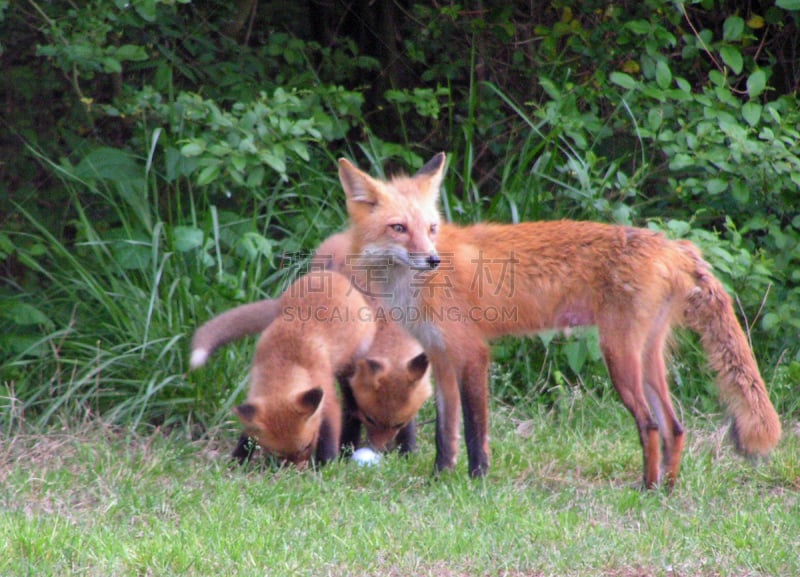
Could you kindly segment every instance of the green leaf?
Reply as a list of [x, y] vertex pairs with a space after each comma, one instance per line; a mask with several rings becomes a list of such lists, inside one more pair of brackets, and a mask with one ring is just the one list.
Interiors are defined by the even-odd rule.
[[203, 238], [203, 232], [200, 228], [185, 226], [176, 226], [173, 230], [173, 234], [175, 249], [181, 252], [186, 252], [202, 246]]
[[747, 84], [748, 94], [751, 99], [757, 98], [764, 90], [766, 86], [766, 73], [762, 70], [757, 70], [748, 77]]
[[746, 206], [749, 201], [750, 197], [750, 192], [749, 188], [746, 183], [740, 181], [736, 181], [732, 186], [732, 194], [735, 200], [742, 206]]
[[671, 220], [666, 223], [667, 227], [675, 237], [682, 238], [688, 235], [691, 230], [691, 224], [685, 221], [677, 220]]
[[109, 73], [121, 73], [122, 69], [120, 62], [115, 58], [108, 56], [104, 56], [101, 60], [104, 72]]
[[659, 87], [663, 89], [667, 89], [670, 85], [672, 80], [672, 74], [666, 61], [664, 60], [659, 60], [656, 65], [656, 81]]
[[296, 154], [303, 160], [307, 162], [310, 160], [310, 155], [307, 148], [304, 143], [298, 140], [294, 140], [286, 143], [287, 148], [292, 151]]
[[0, 303], [0, 318], [4, 318], [19, 326], [32, 325], [37, 325], [52, 326], [52, 322], [47, 316], [34, 306], [23, 302], [9, 301], [6, 303]]
[[726, 190], [728, 186], [727, 182], [725, 180], [718, 178], [714, 178], [709, 180], [706, 184], [706, 188], [709, 194], [714, 196], [718, 195]]
[[725, 21], [723, 25], [723, 40], [728, 41], [737, 41], [741, 39], [745, 27], [745, 23], [744, 19], [738, 16], [730, 16]]
[[623, 88], [630, 90], [636, 88], [637, 84], [636, 80], [628, 74], [620, 72], [615, 71], [610, 74], [609, 79], [611, 82]]
[[253, 168], [249, 173], [246, 180], [246, 186], [250, 188], [255, 188], [260, 187], [263, 183], [265, 175], [265, 170], [263, 166], [259, 165]]
[[796, 11], [800, 10], [800, 0], [776, 0], [775, 5], [780, 8], [790, 11]]
[[720, 54], [725, 64], [737, 75], [741, 73], [743, 66], [743, 60], [741, 52], [737, 47], [729, 45], [725, 45], [720, 48]]
[[181, 149], [181, 154], [186, 157], [193, 157], [198, 156], [203, 153], [206, 149], [206, 144], [204, 141], [196, 140], [185, 144]]
[[247, 159], [240, 154], [236, 153], [230, 156], [230, 161], [235, 170], [242, 172], [244, 172], [247, 165]]
[[764, 315], [761, 325], [763, 329], [767, 331], [774, 327], [779, 325], [781, 322], [780, 316], [773, 312], [769, 312]]
[[691, 93], [691, 86], [689, 82], [685, 79], [681, 77], [677, 77], [679, 78], [676, 78], [676, 83], [680, 90], [687, 93]]
[[134, 0], [133, 5], [137, 13], [147, 22], [154, 22], [156, 19], [156, 0]]
[[152, 257], [152, 248], [148, 241], [139, 235], [134, 235], [140, 238], [122, 239], [111, 244], [112, 253], [117, 264], [124, 269], [129, 270], [146, 270], [150, 264]]
[[8, 236], [4, 233], [0, 231], [0, 260], [2, 260], [15, 251], [15, 245]]
[[200, 173], [197, 178], [197, 184], [200, 186], [204, 186], [209, 184], [218, 178], [220, 173], [220, 168], [219, 164], [211, 164], [202, 169]]
[[588, 351], [584, 342], [580, 340], [568, 342], [564, 347], [564, 352], [571, 370], [577, 374], [580, 373], [587, 359], [587, 355]]
[[637, 35], [649, 35], [653, 28], [649, 21], [645, 20], [635, 20], [627, 22], [623, 26]]
[[271, 150], [262, 151], [260, 155], [260, 159], [280, 174], [286, 173], [285, 155], [282, 149], [276, 146]]
[[661, 125], [663, 120], [663, 109], [659, 108], [651, 108], [648, 112], [648, 123], [650, 130], [656, 132]]
[[254, 260], [258, 257], [263, 257], [270, 260], [272, 256], [272, 244], [270, 240], [259, 233], [253, 232], [246, 232], [241, 236], [239, 247], [245, 251], [250, 259]]
[[742, 107], [742, 114], [746, 122], [752, 127], [756, 126], [760, 120], [762, 110], [762, 106], [758, 103], [754, 102], [747, 102]]
[[148, 59], [148, 55], [144, 47], [130, 44], [126, 44], [116, 49], [115, 55], [118, 60], [123, 61], [143, 61]]
[[683, 153], [679, 153], [670, 161], [669, 166], [670, 170], [674, 170], [678, 171], [694, 165], [694, 161], [692, 157], [687, 154]]
[[709, 70], [709, 80], [717, 86], [727, 87], [727, 80], [725, 76], [717, 70]]

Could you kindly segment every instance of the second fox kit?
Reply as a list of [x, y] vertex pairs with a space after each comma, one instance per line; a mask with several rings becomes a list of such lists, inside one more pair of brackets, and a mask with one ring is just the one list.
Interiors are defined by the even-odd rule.
[[[362, 423], [366, 431], [367, 442], [375, 451], [383, 451], [394, 445], [401, 452], [414, 451], [416, 446], [414, 419], [421, 406], [432, 394], [427, 358], [420, 344], [398, 324], [377, 315], [375, 338], [365, 356], [354, 362], [350, 373], [340, 377], [344, 415], [341, 445], [356, 447], [359, 443]], [[195, 332], [191, 346], [191, 367], [196, 368], [204, 364], [209, 355], [221, 346], [234, 340], [262, 332], [282, 313], [280, 299], [265, 299], [234, 308], [211, 319]], [[329, 238], [317, 249], [312, 267], [336, 271], [345, 268], [346, 254], [350, 244], [348, 235], [338, 234]], [[247, 456], [247, 450], [240, 445], [233, 455], [241, 459]], [[367, 303], [374, 307], [375, 303], [367, 299]]]
[[695, 246], [687, 241], [674, 241], [647, 229], [575, 221], [533, 222], [512, 225], [484, 224], [462, 227], [441, 223], [437, 204], [445, 165], [444, 154], [438, 154], [413, 177], [400, 176], [387, 181], [372, 178], [345, 159], [339, 160], [339, 177], [345, 192], [350, 220], [351, 253], [359, 255], [358, 268], [374, 269], [376, 282], [364, 289], [384, 294], [385, 305], [399, 312], [410, 332], [421, 342], [432, 363], [436, 385], [437, 419], [437, 470], [453, 468], [456, 460], [459, 416], [462, 408], [469, 469], [472, 476], [484, 475], [489, 465], [488, 428], [488, 338], [586, 325], [598, 326], [600, 346], [612, 383], [635, 420], [643, 453], [643, 484], [650, 489], [660, 482], [671, 485], [676, 481], [685, 434], [671, 403], [663, 354], [672, 327], [679, 324], [698, 332], [710, 363], [718, 375], [719, 394], [733, 419], [732, 436], [738, 448], [747, 455], [765, 455], [778, 442], [782, 427], [768, 395], [746, 338], [736, 318], [730, 298]]

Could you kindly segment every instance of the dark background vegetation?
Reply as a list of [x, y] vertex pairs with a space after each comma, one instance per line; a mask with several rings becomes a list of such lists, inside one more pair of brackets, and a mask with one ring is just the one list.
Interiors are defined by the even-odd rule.
[[[800, 378], [800, 110], [796, 93], [800, 82], [800, 1], [743, 2], [600, 1], [502, 2], [311, 1], [307, 2], [124, 0], [88, 1], [0, 0], [0, 105], [0, 354], [2, 431], [92, 416], [130, 425], [197, 424], [202, 429], [223, 419], [245, 386], [252, 341], [226, 348], [199, 373], [186, 375], [188, 340], [195, 326], [229, 307], [279, 293], [321, 239], [345, 226], [344, 201], [336, 179], [335, 159], [346, 155], [377, 174], [415, 169], [440, 149], [450, 156], [442, 210], [453, 221], [583, 218], [653, 227], [697, 242], [734, 296], [779, 410], [788, 419], [797, 417], [796, 384]], [[593, 334], [503, 341], [496, 345], [492, 387], [499, 402], [558, 404], [565, 391], [585, 388], [595, 394], [609, 393]], [[677, 398], [693, 409], [716, 411], [716, 396], [696, 341], [682, 336], [673, 374]]]

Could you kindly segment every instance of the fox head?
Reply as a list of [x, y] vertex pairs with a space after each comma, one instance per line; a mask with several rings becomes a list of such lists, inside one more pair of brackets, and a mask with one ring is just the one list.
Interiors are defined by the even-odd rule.
[[432, 391], [428, 373], [428, 359], [424, 352], [414, 357], [406, 363], [394, 363], [384, 358], [363, 358], [356, 363], [355, 372], [350, 382], [358, 409], [358, 416], [365, 427], [369, 444], [375, 451], [383, 451], [389, 448], [399, 431], [415, 417], [423, 403], [430, 397]]
[[234, 408], [233, 412], [237, 415], [244, 427], [245, 434], [255, 439], [263, 449], [302, 468], [306, 465], [312, 456], [317, 445], [322, 419], [322, 402], [325, 394], [322, 388], [314, 387], [299, 393], [294, 393], [284, 398], [256, 398]]
[[367, 257], [387, 257], [392, 263], [418, 269], [436, 269], [441, 262], [436, 247], [436, 241], [440, 220], [438, 205], [439, 192], [445, 168], [445, 153], [438, 153], [412, 177], [398, 176], [387, 181], [375, 179], [357, 168], [346, 159], [339, 159], [339, 177], [347, 198], [347, 208], [353, 227], [353, 249], [357, 254]]

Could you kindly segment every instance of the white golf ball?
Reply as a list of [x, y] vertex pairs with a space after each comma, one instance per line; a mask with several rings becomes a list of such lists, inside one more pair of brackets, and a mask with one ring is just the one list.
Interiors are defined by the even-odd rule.
[[352, 458], [356, 463], [362, 466], [368, 466], [377, 465], [381, 459], [381, 455], [366, 446], [357, 450], [353, 453]]

